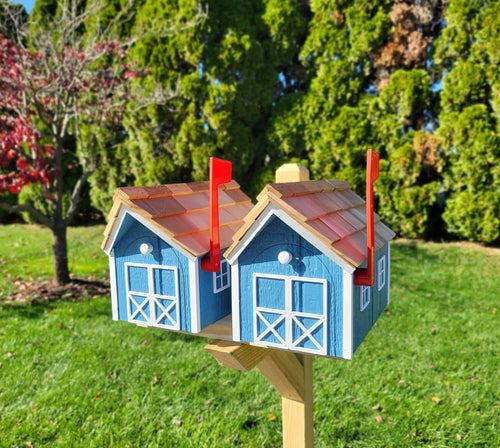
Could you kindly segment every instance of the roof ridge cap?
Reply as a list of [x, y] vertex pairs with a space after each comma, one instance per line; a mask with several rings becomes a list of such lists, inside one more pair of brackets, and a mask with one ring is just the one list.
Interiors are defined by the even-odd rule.
[[[347, 181], [340, 179], [326, 179], [325, 182], [327, 182], [333, 186], [335, 192], [336, 191], [340, 191], [349, 190], [353, 191], [351, 186]], [[339, 186], [339, 184], [341, 185], [343, 186]]]
[[[308, 181], [277, 183], [270, 184], [270, 187], [278, 191], [281, 197], [303, 196], [312, 194], [316, 194], [326, 192], [332, 192], [336, 190], [335, 186], [328, 182], [324, 180], [308, 180]], [[279, 187], [281, 184], [285, 190], [286, 189], [292, 187], [295, 185], [299, 186], [300, 185], [305, 186], [305, 190], [299, 190], [292, 193], [282, 193]]]

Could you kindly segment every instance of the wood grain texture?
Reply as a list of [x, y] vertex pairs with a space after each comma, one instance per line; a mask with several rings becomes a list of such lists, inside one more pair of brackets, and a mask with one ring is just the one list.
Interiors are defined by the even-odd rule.
[[229, 313], [229, 315], [210, 325], [205, 328], [198, 334], [203, 337], [217, 339], [221, 339], [229, 341], [232, 341], [232, 317]]
[[247, 371], [251, 370], [265, 358], [270, 353], [270, 349], [230, 341], [216, 340], [213, 342], [205, 346], [205, 350], [215, 358], [222, 366], [243, 371]]
[[304, 368], [297, 355], [287, 351], [273, 349], [271, 354], [262, 360], [257, 366], [260, 372], [267, 378], [280, 394], [283, 397], [292, 400], [303, 402], [306, 397], [304, 383]]
[[[160, 234], [164, 234], [167, 241], [174, 242], [191, 255], [197, 257], [207, 253], [209, 245], [207, 234], [209, 226], [208, 211], [209, 205], [208, 194], [209, 182], [195, 182], [184, 184], [174, 184], [145, 187], [123, 187], [116, 190], [114, 197], [114, 204], [109, 216], [109, 222], [104, 234], [103, 248], [107, 247], [109, 238], [113, 228], [117, 223], [117, 215], [121, 206], [125, 206], [132, 211], [138, 214], [140, 218], [158, 230]], [[221, 247], [225, 248], [231, 244], [235, 229], [239, 229], [243, 223], [243, 219], [252, 208], [251, 199], [241, 191], [237, 182], [232, 181], [219, 187], [222, 198], [221, 205]]]
[[276, 183], [284, 182], [305, 181], [309, 181], [309, 170], [301, 164], [297, 163], [289, 163], [281, 166], [276, 172]]
[[294, 400], [283, 396], [282, 399], [283, 436], [283, 448], [312, 448], [314, 444], [313, 419], [313, 386], [312, 367], [313, 357], [309, 355], [303, 355], [301, 361], [301, 369], [304, 376], [303, 389], [304, 397], [303, 401]]
[[[366, 224], [365, 203], [363, 199], [351, 190], [347, 181], [309, 181], [276, 183], [267, 185], [257, 197], [258, 202], [244, 219], [244, 223], [240, 229], [233, 237], [233, 242], [226, 253], [226, 257], [231, 257], [240, 250], [241, 242], [252, 229], [259, 217], [273, 206], [286, 213], [293, 221], [292, 228], [299, 232], [302, 228], [323, 244], [352, 268], [358, 268], [366, 259]], [[377, 250], [386, 245], [396, 235], [380, 221], [380, 217], [375, 215], [375, 246]]]

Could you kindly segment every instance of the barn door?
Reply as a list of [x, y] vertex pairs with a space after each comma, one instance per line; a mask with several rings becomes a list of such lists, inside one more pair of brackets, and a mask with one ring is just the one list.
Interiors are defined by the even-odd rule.
[[134, 263], [125, 263], [126, 288], [128, 321], [144, 325], [175, 330], [180, 330], [179, 314], [178, 274], [176, 267], [167, 267], [156, 265], [149, 265]]
[[262, 342], [269, 346], [272, 346], [310, 353], [326, 354], [327, 328], [327, 280], [267, 274], [254, 274], [253, 285], [254, 309], [254, 334], [255, 342]]
[[327, 296], [326, 280], [290, 278], [292, 298], [291, 296], [290, 344], [290, 348], [296, 350], [322, 354], [326, 354], [327, 326], [326, 320]]

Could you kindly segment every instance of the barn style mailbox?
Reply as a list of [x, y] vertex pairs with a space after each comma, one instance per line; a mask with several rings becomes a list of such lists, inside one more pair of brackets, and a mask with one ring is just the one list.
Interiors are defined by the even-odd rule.
[[367, 202], [351, 190], [349, 183], [339, 180], [308, 180], [308, 174], [300, 173], [303, 180], [270, 184], [261, 192], [255, 206], [230, 176], [230, 163], [211, 158], [211, 181], [146, 187], [123, 187], [116, 191], [102, 248], [109, 255], [113, 319], [169, 330], [203, 335], [204, 329], [223, 321], [233, 341], [309, 354], [350, 359], [389, 301], [390, 241], [395, 235], [373, 211], [373, 181], [378, 177], [378, 155], [372, 151], [368, 153]]

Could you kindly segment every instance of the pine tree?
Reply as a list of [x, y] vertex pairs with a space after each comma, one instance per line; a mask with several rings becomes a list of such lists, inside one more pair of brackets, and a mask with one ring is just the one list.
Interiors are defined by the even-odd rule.
[[436, 68], [443, 76], [443, 88], [441, 96], [438, 134], [443, 138], [448, 164], [444, 179], [448, 195], [445, 212], [443, 216], [449, 231], [456, 236], [474, 241], [493, 242], [500, 238], [500, 102], [500, 10], [496, 1], [475, 1], [467, 2], [455, 0], [449, 2], [445, 15], [447, 26], [436, 43]]

